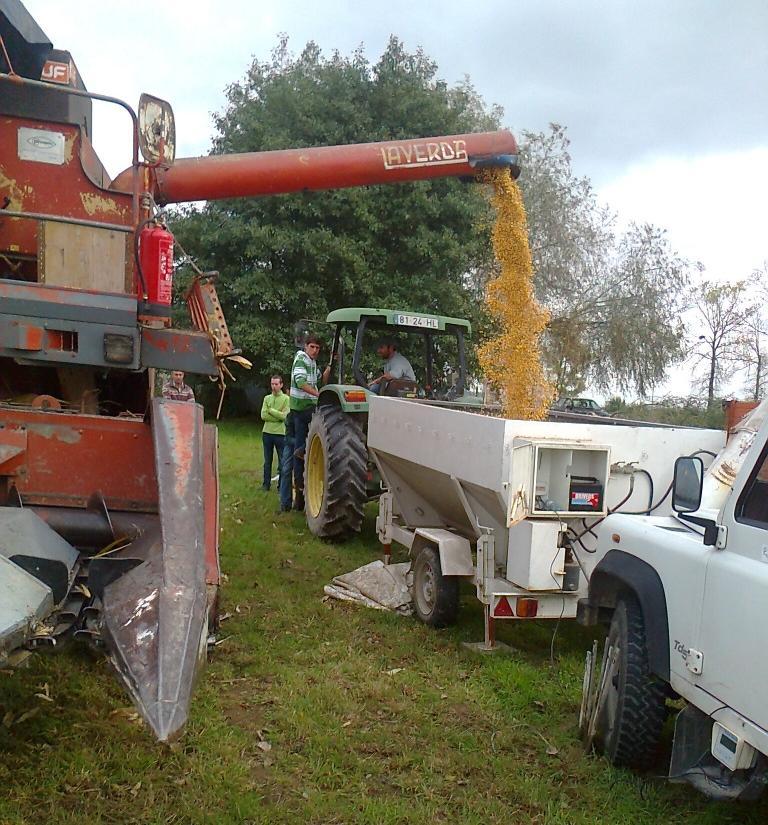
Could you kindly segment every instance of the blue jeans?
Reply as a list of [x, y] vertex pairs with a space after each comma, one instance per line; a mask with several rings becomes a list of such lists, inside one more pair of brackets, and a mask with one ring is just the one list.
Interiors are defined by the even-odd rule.
[[304, 487], [304, 473], [305, 463], [304, 458], [298, 458], [295, 454], [296, 451], [303, 451], [305, 450], [308, 431], [315, 408], [313, 407], [309, 409], [298, 411], [292, 411], [294, 434], [294, 457], [293, 468], [294, 484], [297, 490], [303, 495]]
[[267, 490], [271, 487], [273, 451], [277, 453], [277, 460], [278, 472], [282, 473], [282, 455], [284, 448], [285, 436], [277, 434], [263, 433], [262, 438], [264, 457], [263, 482], [263, 488]]
[[286, 422], [286, 434], [284, 438], [283, 450], [280, 459], [280, 472], [279, 487], [280, 505], [282, 510], [289, 510], [292, 505], [292, 492], [294, 453], [295, 448], [294, 425], [293, 413], [289, 413]]

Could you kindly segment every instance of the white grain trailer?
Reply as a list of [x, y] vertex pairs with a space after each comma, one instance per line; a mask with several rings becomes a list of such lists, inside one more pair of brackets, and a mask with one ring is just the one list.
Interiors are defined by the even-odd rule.
[[493, 649], [495, 619], [575, 618], [578, 599], [586, 595], [600, 523], [611, 512], [670, 514], [668, 493], [677, 456], [701, 455], [707, 461], [725, 445], [725, 433], [718, 430], [508, 420], [395, 399], [372, 397], [368, 427], [368, 447], [387, 489], [381, 498], [376, 529], [388, 557], [393, 541], [408, 548], [412, 562], [409, 579], [416, 614], [426, 623], [438, 627], [454, 622], [457, 613], [459, 580], [472, 581], [485, 613], [485, 649]]

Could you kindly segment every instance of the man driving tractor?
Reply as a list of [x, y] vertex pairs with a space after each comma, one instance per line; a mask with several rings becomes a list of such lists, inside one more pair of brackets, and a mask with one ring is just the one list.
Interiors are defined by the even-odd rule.
[[389, 336], [380, 339], [377, 345], [377, 353], [384, 362], [382, 367], [383, 373], [367, 386], [370, 391], [379, 394], [383, 389], [387, 382], [394, 380], [404, 380], [415, 381], [415, 374], [409, 360], [399, 352], [397, 342]]

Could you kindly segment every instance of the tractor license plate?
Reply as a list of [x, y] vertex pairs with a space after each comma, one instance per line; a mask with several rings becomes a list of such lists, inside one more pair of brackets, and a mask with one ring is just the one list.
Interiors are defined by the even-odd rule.
[[394, 320], [397, 325], [400, 325], [416, 327], [428, 329], [438, 329], [439, 327], [438, 319], [436, 318], [405, 314], [396, 314]]

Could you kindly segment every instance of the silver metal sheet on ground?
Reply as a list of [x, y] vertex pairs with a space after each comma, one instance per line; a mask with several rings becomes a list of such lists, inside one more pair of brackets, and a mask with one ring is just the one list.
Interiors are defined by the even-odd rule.
[[411, 566], [409, 562], [386, 565], [381, 561], [377, 560], [350, 572], [336, 577], [323, 589], [326, 595], [339, 600], [359, 603], [375, 609], [392, 611], [407, 616], [412, 615], [412, 601], [406, 582], [406, 575]]

